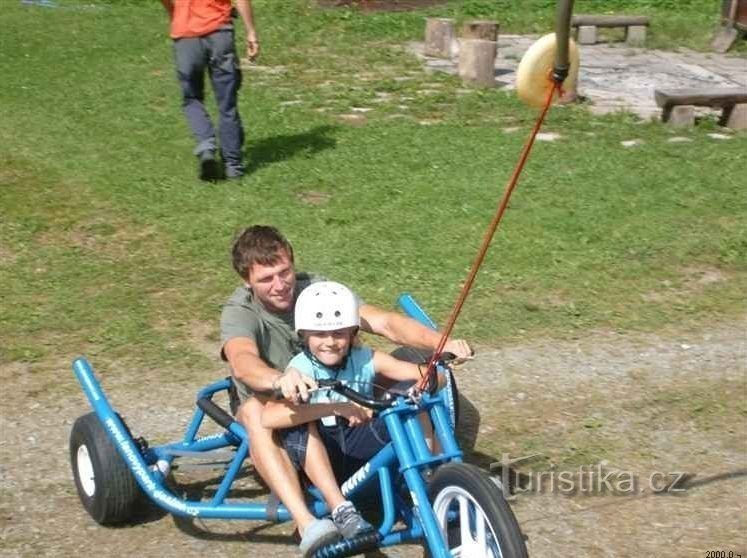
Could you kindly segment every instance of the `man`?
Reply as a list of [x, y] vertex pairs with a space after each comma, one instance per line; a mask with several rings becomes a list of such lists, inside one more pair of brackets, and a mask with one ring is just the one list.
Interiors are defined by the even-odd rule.
[[[257, 225], [245, 229], [234, 243], [232, 252], [234, 268], [246, 285], [237, 288], [224, 307], [221, 318], [222, 357], [227, 360], [241, 401], [236, 417], [249, 433], [251, 457], [255, 467], [271, 489], [286, 506], [296, 522], [302, 537], [302, 549], [310, 555], [331, 536], [329, 521], [317, 520], [307, 508], [296, 471], [288, 455], [272, 434], [272, 430], [262, 427], [261, 418], [264, 403], [262, 399], [252, 395], [253, 391], [280, 389], [287, 400], [297, 403], [308, 400], [309, 390], [317, 386], [314, 380], [293, 370], [283, 373], [290, 359], [303, 349], [293, 325], [293, 312], [297, 295], [307, 286], [320, 278], [295, 271], [293, 251], [289, 242], [273, 227]], [[396, 344], [434, 350], [440, 340], [440, 334], [403, 315], [378, 308], [363, 302], [359, 309], [361, 329], [387, 338]], [[461, 358], [468, 358], [472, 352], [466, 340], [449, 339], [444, 349]], [[330, 466], [327, 481], [336, 482]]]
[[[244, 133], [237, 105], [237, 96], [241, 83], [241, 73], [234, 43], [233, 9], [231, 0], [160, 0], [170, 16], [170, 35], [173, 40], [177, 75], [182, 91], [184, 112], [197, 143], [194, 152], [198, 159], [199, 178], [206, 181], [214, 181], [224, 176], [230, 179], [240, 179], [244, 174], [245, 170], [242, 160]], [[259, 55], [259, 44], [254, 22], [251, 0], [236, 0], [236, 9], [243, 22], [246, 34], [246, 56], [252, 61]], [[222, 166], [218, 159], [215, 131], [204, 104], [204, 76], [206, 69], [210, 77], [219, 112], [219, 131]]]

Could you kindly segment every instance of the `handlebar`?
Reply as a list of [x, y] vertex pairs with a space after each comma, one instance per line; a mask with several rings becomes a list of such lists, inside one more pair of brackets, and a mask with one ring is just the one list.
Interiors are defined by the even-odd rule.
[[[377, 399], [363, 394], [338, 380], [324, 379], [320, 379], [316, 381], [320, 389], [329, 389], [338, 393], [346, 397], [352, 401], [362, 406], [375, 410], [384, 410], [393, 406], [397, 399], [390, 393], [385, 393], [383, 398]], [[448, 352], [444, 352], [440, 356], [436, 366], [445, 367], [449, 366], [449, 363], [457, 358], [455, 354]], [[280, 400], [285, 399], [281, 389], [277, 388], [276, 389], [257, 392], [262, 395], [270, 397], [275, 400]], [[437, 387], [436, 383], [433, 384], [434, 392]]]
[[[329, 389], [342, 395], [362, 406], [376, 410], [382, 410], [394, 405], [395, 399], [389, 393], [385, 394], [385, 399], [376, 399], [367, 396], [342, 383], [340, 380], [321, 379], [316, 381], [320, 389]], [[283, 400], [284, 396], [281, 389], [277, 388], [272, 390], [257, 391], [257, 393], [264, 396], [269, 397], [277, 401]]]
[[383, 399], [377, 399], [367, 396], [344, 384], [338, 380], [330, 380], [323, 379], [316, 381], [320, 388], [328, 388], [346, 397], [352, 401], [362, 406], [376, 410], [383, 410], [393, 406], [396, 401], [396, 399], [386, 392]]

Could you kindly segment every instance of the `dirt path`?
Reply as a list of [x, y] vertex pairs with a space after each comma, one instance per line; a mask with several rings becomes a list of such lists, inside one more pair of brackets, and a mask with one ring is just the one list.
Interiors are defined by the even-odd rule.
[[[707, 550], [730, 550], [747, 557], [747, 383], [747, 319], [694, 332], [671, 332], [655, 336], [596, 334], [571, 342], [545, 340], [493, 350], [482, 349], [478, 358], [460, 370], [462, 390], [482, 413], [474, 461], [485, 467], [505, 453], [515, 457], [538, 453], [542, 456], [517, 468], [526, 476], [561, 469], [569, 471], [603, 462], [604, 471], [617, 470], [634, 474], [639, 493], [566, 494], [536, 489], [520, 493], [512, 504], [528, 539], [532, 557], [683, 556], [704, 557]], [[289, 525], [217, 521], [186, 525], [168, 516], [155, 516], [134, 527], [107, 529], [95, 525], [83, 512], [75, 493], [68, 462], [68, 437], [73, 418], [89, 410], [65, 362], [44, 370], [17, 365], [0, 368], [0, 380], [6, 392], [0, 414], [0, 556], [134, 555], [172, 557], [294, 556]], [[114, 403], [137, 432], [147, 433], [152, 442], [165, 442], [183, 432], [195, 389], [212, 378], [180, 380], [169, 387], [156, 380], [152, 371], [114, 367], [98, 371]], [[653, 495], [647, 481], [654, 472], [696, 474], [680, 491]], [[420, 556], [420, 550], [412, 546], [386, 551], [386, 556]], [[157, 399], [167, 403], [156, 408]]]

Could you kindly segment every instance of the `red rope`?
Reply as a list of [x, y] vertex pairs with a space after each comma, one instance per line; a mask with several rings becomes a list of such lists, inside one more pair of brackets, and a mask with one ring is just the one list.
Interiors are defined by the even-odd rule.
[[553, 80], [553, 86], [548, 95], [547, 99], [529, 138], [522, 151], [520, 159], [509, 180], [496, 212], [484, 236], [480, 249], [458, 298], [453, 308], [447, 324], [444, 329], [438, 345], [429, 362], [427, 371], [417, 386], [421, 390], [426, 389], [435, 371], [435, 364], [440, 358], [447, 340], [452, 332], [454, 325], [467, 297], [486, 255], [490, 244], [506, 210], [511, 195], [517, 184], [518, 180], [527, 160], [533, 144], [552, 103], [555, 92], [561, 93], [561, 84]]

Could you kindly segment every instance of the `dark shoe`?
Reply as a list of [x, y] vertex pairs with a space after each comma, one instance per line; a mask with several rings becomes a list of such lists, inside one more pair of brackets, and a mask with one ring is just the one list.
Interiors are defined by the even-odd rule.
[[222, 178], [221, 167], [214, 150], [206, 150], [198, 154], [199, 166], [199, 179], [205, 181], [216, 181]]
[[225, 177], [230, 180], [239, 180], [244, 177], [245, 173], [245, 169], [242, 165], [234, 166], [229, 166], [227, 165], [225, 169]]
[[351, 502], [347, 501], [338, 506], [332, 513], [332, 520], [339, 531], [345, 539], [352, 539], [360, 535], [374, 531], [374, 527], [363, 518]]

